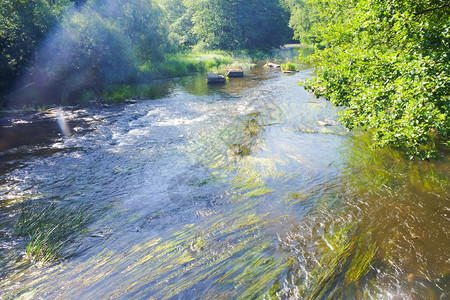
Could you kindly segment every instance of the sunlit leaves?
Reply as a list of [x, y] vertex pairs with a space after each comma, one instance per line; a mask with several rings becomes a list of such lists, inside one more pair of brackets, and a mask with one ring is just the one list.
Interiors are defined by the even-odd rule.
[[311, 0], [308, 4], [317, 8], [327, 6], [331, 9], [322, 11], [325, 26], [318, 29], [329, 48], [317, 52], [314, 58], [318, 63], [318, 78], [306, 86], [329, 99], [336, 105], [347, 107], [341, 117], [342, 123], [349, 128], [361, 127], [372, 130], [376, 146], [393, 145], [404, 149], [411, 158], [418, 157], [425, 159], [437, 156], [437, 145], [448, 142], [450, 125], [449, 116], [450, 66], [449, 62], [450, 46], [449, 26], [450, 22], [450, 7], [441, 1], [364, 0], [360, 1], [340, 0], [335, 1]]

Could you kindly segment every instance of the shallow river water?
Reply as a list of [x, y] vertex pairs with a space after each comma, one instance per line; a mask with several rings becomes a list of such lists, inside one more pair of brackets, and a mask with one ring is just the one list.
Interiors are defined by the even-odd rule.
[[[450, 299], [450, 258], [449, 157], [433, 162], [410, 162], [393, 149], [370, 149], [370, 140], [364, 132], [349, 133], [335, 121], [338, 109], [304, 91], [297, 83], [314, 75], [309, 68], [289, 76], [258, 66], [246, 71], [246, 78], [231, 79], [226, 85], [207, 86], [203, 75], [171, 80], [163, 83], [168, 92], [166, 97], [126, 105], [98, 106], [62, 111], [71, 133], [68, 137], [55, 136], [50, 142], [14, 148], [1, 155], [0, 192], [0, 298], [39, 299], [379, 299]], [[65, 244], [71, 256], [55, 264], [30, 264], [24, 255], [27, 239], [14, 236], [12, 228], [24, 204], [48, 201], [91, 208], [96, 213], [79, 240]], [[317, 121], [327, 122], [330, 126], [318, 126]]]

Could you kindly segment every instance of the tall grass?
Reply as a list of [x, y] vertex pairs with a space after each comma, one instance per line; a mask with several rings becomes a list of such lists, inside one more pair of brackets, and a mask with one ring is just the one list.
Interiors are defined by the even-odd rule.
[[221, 51], [212, 51], [203, 53], [193, 52], [187, 52], [171, 54], [166, 54], [163, 61], [159, 63], [147, 62], [140, 66], [139, 67], [139, 78], [144, 79], [153, 79], [171, 77], [178, 77], [200, 72], [207, 72], [224, 65], [229, 65], [233, 63], [233, 58], [229, 53]]
[[285, 63], [287, 64], [281, 64], [281, 66], [280, 66], [282, 71], [298, 71], [298, 68], [296, 64], [289, 61], [287, 62]]

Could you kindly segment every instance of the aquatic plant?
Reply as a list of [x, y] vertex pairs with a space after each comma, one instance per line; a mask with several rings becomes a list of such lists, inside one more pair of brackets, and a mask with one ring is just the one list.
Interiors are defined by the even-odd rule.
[[13, 233], [16, 235], [28, 238], [26, 249], [27, 256], [31, 261], [44, 263], [64, 257], [69, 254], [63, 254], [63, 248], [67, 243], [75, 240], [85, 228], [94, 213], [85, 205], [81, 204], [65, 205], [57, 202], [45, 203], [39, 203], [36, 201], [22, 205], [20, 215], [18, 220], [14, 226]]
[[[303, 253], [303, 248], [317, 248], [308, 254], [298, 255], [292, 259], [295, 271], [291, 281], [285, 281], [277, 294], [277, 299], [343, 299], [349, 297], [351, 293], [357, 292], [358, 288], [372, 268], [378, 249], [376, 243], [372, 241], [370, 233], [366, 233], [362, 234], [356, 230], [355, 225], [348, 225], [334, 232], [331, 230], [324, 234], [320, 240], [305, 242], [301, 233], [294, 231], [287, 233], [283, 238], [279, 237], [280, 244], [294, 254]], [[301, 261], [296, 257], [309, 257], [308, 260]]]
[[[391, 147], [377, 148], [371, 147], [372, 142], [370, 136], [360, 131], [355, 131], [354, 138], [347, 141], [342, 151], [346, 167], [353, 172], [343, 172], [341, 176], [344, 182], [348, 182], [349, 188], [358, 192], [377, 190], [379, 186], [389, 187], [393, 191], [400, 193], [404, 193], [403, 191], [413, 188], [423, 192], [432, 191], [437, 194], [445, 193], [448, 191], [449, 179], [445, 174], [435, 171], [432, 165], [427, 162], [420, 162], [412, 163], [403, 152]], [[442, 151], [441, 155], [446, 155], [446, 151]]]
[[325, 254], [322, 258], [318, 267], [313, 272], [311, 284], [306, 288], [305, 299], [331, 299], [342, 298], [346, 288], [362, 279], [370, 270], [370, 265], [378, 249], [374, 244], [369, 244], [367, 249], [361, 248], [363, 244], [360, 237], [344, 237], [344, 242], [337, 240], [343, 237], [338, 235], [333, 242], [337, 242], [336, 248], [332, 251]]

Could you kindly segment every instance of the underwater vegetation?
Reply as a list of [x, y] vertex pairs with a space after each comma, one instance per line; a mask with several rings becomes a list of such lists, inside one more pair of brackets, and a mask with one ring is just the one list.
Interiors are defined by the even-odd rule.
[[[352, 224], [333, 232], [331, 231], [324, 233], [323, 237], [315, 240], [308, 240], [305, 233], [299, 228], [279, 237], [280, 246], [282, 250], [293, 254], [289, 272], [292, 278], [285, 281], [280, 291], [276, 293], [278, 299], [345, 299], [362, 295], [362, 287], [367, 281], [369, 272], [374, 270], [378, 248], [376, 244], [371, 238], [371, 234], [358, 232]], [[309, 253], [304, 250], [309, 248]]]

